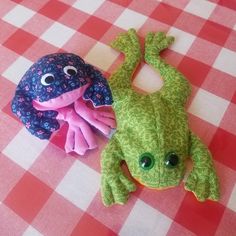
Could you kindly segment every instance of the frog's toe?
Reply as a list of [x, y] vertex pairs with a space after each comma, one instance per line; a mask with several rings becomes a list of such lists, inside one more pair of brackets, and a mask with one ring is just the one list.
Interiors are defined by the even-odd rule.
[[128, 192], [134, 192], [136, 189], [136, 185], [125, 176], [123, 175], [121, 175], [120, 178], [120, 180], [125, 187]]
[[109, 206], [113, 204], [114, 204], [114, 198], [112, 193], [111, 188], [107, 181], [102, 181], [101, 194], [103, 203], [105, 206]]
[[154, 35], [156, 35], [152, 32], [149, 32], [145, 38], [145, 45], [151, 44], [153, 41]]

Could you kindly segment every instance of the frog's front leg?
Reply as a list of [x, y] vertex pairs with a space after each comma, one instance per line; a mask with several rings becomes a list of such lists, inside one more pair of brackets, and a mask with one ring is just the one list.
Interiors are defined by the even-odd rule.
[[190, 133], [190, 155], [193, 161], [193, 169], [188, 178], [186, 182], [185, 187], [188, 191], [192, 191], [195, 195], [199, 201], [204, 201], [208, 199], [216, 201], [219, 199], [219, 185], [218, 180], [213, 164], [210, 152], [205, 145], [201, 142], [199, 138], [192, 133]]
[[188, 82], [182, 74], [175, 68], [165, 62], [160, 56], [160, 52], [168, 47], [174, 40], [174, 38], [170, 36], [166, 36], [163, 32], [159, 32], [155, 34], [150, 32], [146, 37], [145, 42], [145, 61], [149, 64], [154, 67], [154, 69], [160, 72], [160, 74], [164, 81], [164, 85], [160, 91], [161, 96], [163, 97], [171, 103], [174, 104], [184, 105], [190, 93], [190, 87]]
[[122, 160], [122, 152], [119, 147], [119, 145], [116, 140], [117, 139], [112, 138], [102, 154], [101, 169], [101, 190], [102, 200], [105, 206], [109, 206], [113, 204], [124, 204], [128, 201], [129, 193], [135, 191], [136, 187], [134, 183], [129, 180], [124, 174], [121, 168], [120, 164]]
[[127, 33], [123, 33], [118, 36], [111, 44], [112, 47], [117, 50], [120, 51], [125, 54], [125, 59], [121, 66], [119, 67], [115, 73], [113, 73], [109, 80], [109, 84], [111, 88], [114, 100], [116, 100], [116, 96], [118, 92], [119, 93], [121, 89], [126, 88], [131, 88], [131, 78], [142, 57], [140, 44], [139, 41], [138, 37], [135, 30], [134, 29], [130, 29]]

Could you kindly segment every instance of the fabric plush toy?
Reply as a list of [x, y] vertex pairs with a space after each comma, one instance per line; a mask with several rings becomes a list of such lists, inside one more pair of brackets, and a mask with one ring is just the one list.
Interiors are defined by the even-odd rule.
[[88, 149], [94, 149], [97, 145], [94, 135], [88, 123], [107, 135], [110, 133], [111, 129], [115, 127], [115, 122], [113, 114], [90, 109], [85, 105], [85, 100], [91, 100], [95, 107], [103, 106], [112, 104], [112, 99], [110, 90], [106, 80], [99, 71], [92, 66], [86, 63], [77, 55], [69, 53], [55, 53], [43, 57], [30, 67], [17, 86], [15, 95], [12, 102], [12, 110], [22, 122], [29, 131], [31, 133], [41, 139], [49, 139], [52, 133], [60, 128], [59, 120], [67, 121], [69, 125], [65, 147], [66, 152], [74, 151], [82, 156]]
[[145, 44], [145, 61], [161, 74], [164, 84], [160, 91], [147, 95], [138, 94], [131, 87], [131, 79], [136, 67], [140, 62], [142, 56], [139, 41], [137, 36], [135, 30], [131, 29], [126, 33], [122, 34], [112, 43], [112, 47], [124, 53], [125, 59], [122, 65], [110, 78], [109, 83], [114, 101], [113, 106], [117, 121], [117, 130], [109, 142], [102, 154], [101, 167], [101, 191], [103, 202], [106, 206], [116, 203], [121, 204], [126, 203], [130, 192], [135, 191], [135, 184], [125, 176], [121, 168], [121, 162], [125, 161], [132, 177], [142, 184], [150, 188], [163, 189], [179, 185], [183, 177], [185, 170], [185, 161], [189, 156], [193, 162], [193, 168], [185, 184], [186, 189], [193, 192], [199, 201], [205, 201], [206, 199], [219, 200], [219, 188], [218, 181], [210, 154], [206, 146], [202, 143], [198, 137], [189, 130], [186, 113], [184, 107], [187, 99], [190, 94], [190, 87], [188, 82], [181, 73], [171, 66], [165, 63], [159, 55], [162, 50], [166, 48], [173, 42], [174, 38], [167, 36], [161, 32], [155, 34], [150, 32], [146, 37]]

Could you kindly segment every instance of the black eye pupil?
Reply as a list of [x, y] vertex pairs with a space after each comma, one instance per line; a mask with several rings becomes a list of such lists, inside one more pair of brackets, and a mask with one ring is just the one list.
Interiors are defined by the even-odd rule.
[[139, 164], [142, 169], [147, 170], [152, 168], [154, 164], [154, 156], [153, 158], [152, 154], [148, 153], [144, 153], [139, 159]]
[[178, 165], [179, 162], [179, 158], [177, 154], [173, 153], [169, 153], [165, 158], [165, 164], [168, 168], [172, 168]]
[[72, 69], [68, 69], [67, 72], [68, 74], [72, 76], [76, 74], [76, 71]]
[[48, 84], [52, 83], [54, 81], [54, 77], [52, 76], [48, 76], [45, 78], [45, 82]]

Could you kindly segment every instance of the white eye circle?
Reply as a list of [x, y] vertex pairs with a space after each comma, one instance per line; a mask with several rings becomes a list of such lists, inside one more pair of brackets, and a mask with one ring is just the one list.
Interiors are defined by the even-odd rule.
[[67, 75], [72, 76], [77, 74], [77, 69], [73, 66], [68, 66], [70, 65], [66, 66], [63, 68], [64, 73]]
[[53, 74], [52, 73], [48, 73], [44, 75], [41, 77], [41, 84], [45, 86], [47, 86], [54, 82], [55, 78]]

